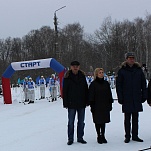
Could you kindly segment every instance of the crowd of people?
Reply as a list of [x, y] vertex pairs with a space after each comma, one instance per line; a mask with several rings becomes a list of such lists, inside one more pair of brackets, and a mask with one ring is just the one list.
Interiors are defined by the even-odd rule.
[[[85, 114], [85, 107], [90, 106], [93, 121], [95, 126], [97, 137], [97, 142], [100, 144], [108, 142], [105, 136], [106, 124], [107, 123], [111, 122], [110, 115], [111, 110], [112, 112], [112, 105], [113, 101], [111, 88], [113, 88], [111, 80], [107, 80], [108, 77], [105, 77], [104, 70], [103, 68], [97, 68], [95, 69], [93, 77], [89, 77], [85, 78], [85, 74], [80, 68], [80, 63], [77, 61], [72, 61], [70, 65], [70, 70], [67, 71], [64, 77], [63, 86], [63, 107], [67, 109], [68, 113], [68, 138], [67, 145], [72, 145], [74, 142], [74, 124], [76, 113], [77, 115], [77, 142], [84, 144], [88, 143], [84, 140]], [[114, 81], [116, 89], [119, 105], [120, 103], [122, 107], [122, 111], [124, 115], [124, 123], [125, 137], [124, 142], [129, 143], [131, 139], [137, 142], [143, 142], [143, 139], [140, 138], [138, 134], [139, 116], [139, 112], [143, 112], [143, 108], [142, 104], [147, 100], [148, 103], [151, 107], [151, 82], [147, 85], [146, 79], [143, 71], [139, 63], [135, 61], [135, 56], [134, 52], [129, 52], [125, 54], [125, 61], [121, 64], [121, 68], [119, 70], [117, 74], [116, 80]]]
[[[118, 102], [122, 107], [122, 111], [124, 114], [124, 123], [125, 137], [124, 142], [129, 143], [131, 139], [137, 142], [144, 142], [138, 135], [139, 119], [139, 112], [143, 112], [143, 108], [142, 104], [147, 100], [148, 103], [151, 107], [151, 82], [150, 80], [147, 87], [146, 77], [145, 79], [144, 71], [138, 62], [135, 61], [135, 56], [134, 52], [129, 52], [125, 54], [125, 61], [121, 65], [116, 77], [115, 78], [115, 73], [111, 73], [105, 74], [104, 68], [96, 68], [93, 75], [86, 75], [80, 68], [80, 63], [77, 61], [72, 61], [70, 65], [70, 69], [65, 73], [63, 81], [63, 89], [62, 93], [63, 103], [63, 107], [67, 109], [68, 113], [68, 139], [67, 144], [71, 146], [74, 142], [74, 124], [76, 113], [77, 115], [77, 142], [84, 144], [88, 143], [84, 140], [85, 114], [85, 108], [90, 105], [90, 110], [92, 114], [92, 118], [95, 126], [97, 138], [97, 142], [100, 144], [108, 142], [105, 136], [106, 124], [107, 123], [111, 122], [110, 115], [111, 110], [112, 112], [112, 106], [113, 100], [111, 88], [112, 89], [116, 88], [117, 98], [118, 96]], [[23, 84], [23, 89], [25, 98], [24, 102], [34, 103], [35, 99], [35, 87], [40, 87], [40, 99], [45, 99], [45, 91], [46, 87], [49, 87], [50, 97], [50, 101], [57, 101], [57, 95], [60, 96], [61, 95], [59, 78], [53, 73], [50, 78], [48, 84], [43, 76], [40, 77], [38, 84], [35, 84], [31, 77], [25, 77]]]
[[[38, 81], [38, 83], [34, 82], [34, 80], [30, 77], [25, 77], [22, 84], [23, 88], [24, 96], [24, 102], [28, 102], [28, 104], [36, 102], [35, 101], [35, 88], [38, 87], [39, 87], [40, 91], [40, 98], [38, 99], [44, 99], [46, 98], [45, 94], [46, 90], [46, 87], [48, 87], [50, 92], [49, 101], [53, 101], [52, 102], [57, 100], [57, 96], [61, 96], [60, 88], [60, 84], [59, 79], [55, 74], [52, 74], [48, 82], [46, 82], [46, 80], [43, 75], [42, 75]], [[110, 76], [105, 75], [104, 78], [105, 80], [109, 82], [111, 88], [115, 88], [115, 80], [114, 75], [110, 75]], [[94, 79], [94, 76], [87, 75], [85, 76], [88, 87]]]
[[[112, 74], [109, 70], [106, 75], [106, 73], [102, 73], [104, 74], [104, 80], [108, 81], [110, 85], [111, 88], [114, 89], [116, 84], [116, 79], [115, 72], [112, 72]], [[94, 79], [94, 75], [86, 75], [86, 79], [88, 86], [89, 87], [91, 83]]]

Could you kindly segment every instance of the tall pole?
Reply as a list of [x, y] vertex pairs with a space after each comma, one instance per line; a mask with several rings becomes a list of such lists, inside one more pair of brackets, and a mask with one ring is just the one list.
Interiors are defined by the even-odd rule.
[[55, 33], [55, 43], [54, 47], [55, 51], [55, 56], [56, 60], [60, 61], [61, 63], [62, 58], [61, 60], [61, 55], [59, 50], [58, 49], [58, 26], [57, 28], [58, 23], [57, 18], [58, 20], [56, 13], [58, 11], [66, 7], [67, 6], [64, 6], [60, 8], [56, 10], [55, 9], [54, 15], [54, 19]]
[[57, 44], [58, 38], [58, 31], [57, 27], [58, 23], [57, 20], [56, 11], [55, 11], [54, 15], [54, 19], [55, 33], [55, 41], [54, 48], [55, 54], [55, 58], [58, 59], [58, 54], [57, 56], [58, 52], [57, 48], [58, 42]]

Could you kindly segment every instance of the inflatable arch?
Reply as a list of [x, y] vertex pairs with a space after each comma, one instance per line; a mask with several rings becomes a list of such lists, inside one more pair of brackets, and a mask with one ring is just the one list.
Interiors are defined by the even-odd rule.
[[2, 76], [2, 84], [4, 100], [4, 104], [12, 104], [11, 90], [10, 83], [10, 79], [13, 74], [15, 71], [24, 70], [38, 69], [43, 68], [51, 68], [56, 72], [59, 74], [60, 84], [60, 88], [62, 93], [62, 82], [65, 71], [65, 67], [63, 66], [53, 58], [48, 58], [46, 59], [34, 60], [19, 62], [12, 62], [5, 71]]

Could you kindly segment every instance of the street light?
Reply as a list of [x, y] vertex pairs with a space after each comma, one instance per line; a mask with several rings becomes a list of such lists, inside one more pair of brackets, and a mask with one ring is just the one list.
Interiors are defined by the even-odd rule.
[[[54, 19], [55, 33], [55, 47], [54, 45], [55, 51], [55, 56], [58, 60], [59, 58], [59, 61], [61, 61], [60, 59], [61, 55], [60, 57], [60, 52], [61, 51], [57, 50], [58, 42], [57, 44], [58, 40], [58, 31], [57, 26], [58, 24], [57, 19], [56, 12], [66, 7], [67, 6], [64, 6], [60, 8], [56, 10], [55, 9], [54, 15]], [[58, 53], [58, 57], [57, 55]]]

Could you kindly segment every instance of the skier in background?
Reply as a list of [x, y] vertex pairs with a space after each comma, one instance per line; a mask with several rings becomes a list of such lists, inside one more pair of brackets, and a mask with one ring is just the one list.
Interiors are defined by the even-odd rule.
[[113, 74], [111, 77], [110, 75], [110, 86], [113, 90], [115, 87], [115, 78]]
[[45, 89], [46, 81], [44, 77], [42, 75], [39, 81], [40, 89], [41, 100], [42, 99], [46, 98], [45, 97]]
[[52, 74], [50, 79], [49, 81], [49, 85], [50, 97], [51, 95], [52, 102], [57, 100], [57, 88], [55, 76], [56, 75]]
[[85, 77], [87, 78], [86, 79], [88, 86], [89, 88], [89, 86], [93, 80], [93, 77], [89, 75]]
[[25, 102], [26, 102], [30, 101], [28, 99], [28, 78], [26, 76], [24, 79], [23, 86], [23, 90], [25, 98]]
[[28, 83], [28, 94], [29, 104], [32, 103], [34, 103], [35, 99], [35, 94], [34, 87], [35, 89], [35, 84], [31, 77], [30, 76]]
[[57, 88], [57, 96], [61, 97], [60, 86], [60, 81], [58, 76], [56, 76], [56, 78], [54, 79], [56, 79], [55, 83]]

